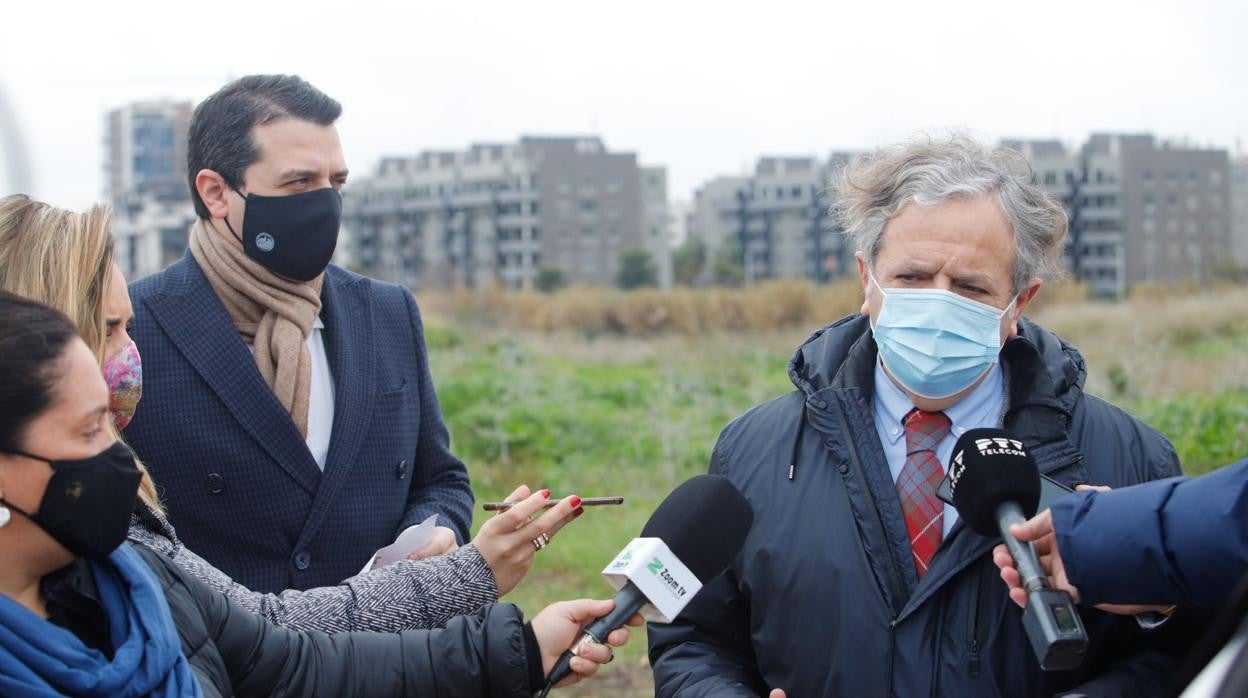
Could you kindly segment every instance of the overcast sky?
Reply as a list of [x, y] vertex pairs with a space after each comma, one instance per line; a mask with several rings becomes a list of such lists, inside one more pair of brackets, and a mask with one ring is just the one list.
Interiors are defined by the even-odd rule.
[[[254, 72], [296, 72], [345, 104], [339, 127], [353, 177], [370, 174], [380, 156], [514, 139], [521, 134], [601, 134], [610, 149], [636, 151], [643, 163], [669, 167], [672, 198], [687, 198], [700, 183], [714, 175], [741, 173], [761, 154], [824, 155], [830, 150], [864, 148], [927, 130], [963, 128], [984, 137], [1056, 137], [1075, 145], [1091, 131], [1144, 131], [1230, 149], [1248, 145], [1248, 3], [1242, 0], [1104, 1], [1099, 0], [896, 2], [724, 2], [444, 2], [355, 0], [332, 3], [225, 2], [83, 2], [8, 0], [0, 12], [0, 83], [31, 159], [34, 196], [65, 206], [84, 207], [101, 196], [103, 113], [129, 101], [154, 98], [201, 99], [231, 78]], [[0, 194], [13, 186], [0, 172]]]

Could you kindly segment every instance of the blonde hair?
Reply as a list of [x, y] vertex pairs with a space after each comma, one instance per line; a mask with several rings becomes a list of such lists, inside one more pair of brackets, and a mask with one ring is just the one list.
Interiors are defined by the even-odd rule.
[[[0, 199], [0, 289], [46, 304], [62, 312], [76, 323], [80, 334], [101, 365], [104, 361], [107, 332], [104, 304], [113, 267], [114, 240], [111, 231], [111, 206], [96, 205], [83, 214], [61, 209], [19, 194]], [[143, 474], [139, 494], [144, 503], [158, 511], [163, 511], [153, 482], [145, 467], [138, 463]]]

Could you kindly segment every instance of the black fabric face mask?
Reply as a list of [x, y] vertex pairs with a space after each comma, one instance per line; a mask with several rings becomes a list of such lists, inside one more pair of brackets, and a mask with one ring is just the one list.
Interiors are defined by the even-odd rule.
[[1, 498], [0, 503], [24, 515], [72, 553], [80, 557], [97, 560], [103, 560], [126, 539], [131, 515], [135, 508], [141, 475], [132, 452], [124, 443], [119, 441], [97, 454], [86, 459], [53, 461], [19, 451], [14, 454], [49, 463], [54, 471], [37, 511], [33, 516]]
[[251, 194], [244, 196], [246, 203], [241, 236], [234, 231], [227, 217], [226, 225], [243, 246], [247, 256], [275, 274], [297, 281], [310, 281], [325, 270], [335, 251], [341, 219], [341, 194], [331, 187], [285, 196], [266, 196]]

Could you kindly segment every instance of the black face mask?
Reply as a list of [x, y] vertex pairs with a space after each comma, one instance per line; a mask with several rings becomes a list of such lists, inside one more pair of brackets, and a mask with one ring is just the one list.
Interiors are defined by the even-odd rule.
[[46, 532], [55, 540], [77, 556], [99, 560], [105, 558], [126, 539], [131, 515], [135, 508], [141, 475], [132, 452], [124, 443], [119, 441], [97, 454], [86, 459], [53, 461], [18, 451], [14, 454], [49, 463], [54, 471], [37, 511], [33, 516], [0, 498], [1, 503], [25, 516]]
[[298, 281], [309, 281], [323, 272], [334, 255], [341, 219], [341, 194], [332, 188], [322, 188], [294, 195], [273, 197], [251, 194], [244, 197], [246, 204], [241, 236], [234, 231], [227, 217], [226, 225], [243, 246], [246, 255], [267, 269], [281, 276]]

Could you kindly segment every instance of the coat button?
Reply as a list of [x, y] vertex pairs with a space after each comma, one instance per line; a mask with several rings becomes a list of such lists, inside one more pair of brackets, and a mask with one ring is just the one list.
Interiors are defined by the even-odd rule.
[[306, 551], [299, 551], [294, 557], [294, 564], [297, 569], [301, 571], [307, 570], [310, 566], [311, 562], [311, 555]]
[[405, 459], [399, 462], [396, 468], [396, 474], [398, 479], [404, 479], [407, 473], [407, 465], [408, 461]]
[[206, 485], [208, 492], [214, 495], [221, 494], [224, 489], [224, 479], [219, 473], [210, 473], [206, 479]]

